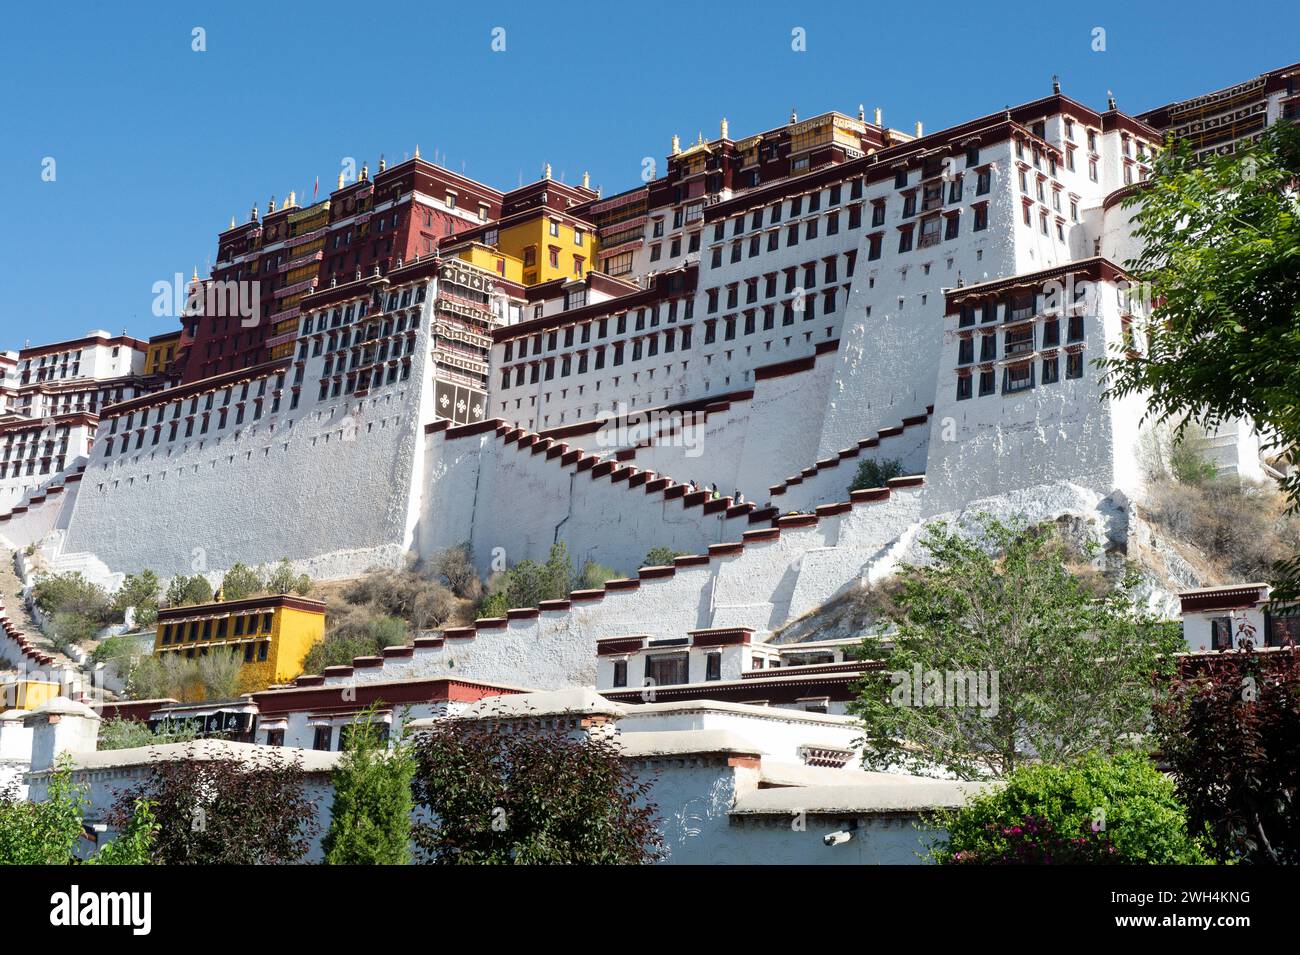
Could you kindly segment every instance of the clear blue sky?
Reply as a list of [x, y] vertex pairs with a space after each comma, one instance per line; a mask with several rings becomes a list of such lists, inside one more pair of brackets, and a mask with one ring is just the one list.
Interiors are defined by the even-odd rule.
[[[1208, 3], [952, 4], [825, 2], [807, 7], [785, 2], [525, 3], [261, 2], [25, 4], [12, 8], [0, 42], [0, 160], [4, 214], [0, 234], [0, 348], [70, 338], [99, 327], [144, 337], [176, 327], [174, 319], [152, 316], [153, 284], [207, 265], [232, 214], [243, 222], [252, 203], [334, 185], [342, 158], [400, 161], [419, 144], [424, 155], [501, 189], [536, 178], [544, 161], [571, 183], [587, 168], [607, 195], [636, 184], [645, 155], [663, 161], [673, 134], [715, 136], [724, 114], [735, 138], [782, 123], [794, 105], [801, 116], [882, 106], [887, 124], [910, 131], [919, 119], [929, 131], [1046, 94], [1056, 72], [1067, 94], [1097, 108], [1112, 88], [1122, 109], [1134, 112], [1223, 86], [1300, 59], [1300, 3]], [[191, 51], [193, 27], [205, 28], [207, 52]], [[1106, 29], [1106, 52], [1092, 51], [1092, 28]], [[56, 181], [41, 181], [44, 157], [56, 159]], [[506, 52], [491, 50], [493, 28], [505, 28]], [[807, 51], [791, 51], [795, 27], [806, 30]]]

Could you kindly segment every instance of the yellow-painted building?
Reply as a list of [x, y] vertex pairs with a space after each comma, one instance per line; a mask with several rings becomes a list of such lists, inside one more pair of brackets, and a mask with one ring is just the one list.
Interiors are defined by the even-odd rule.
[[180, 342], [181, 332], [178, 330], [171, 333], [154, 336], [149, 340], [146, 352], [144, 371], [146, 375], [161, 374], [170, 366]]
[[522, 260], [490, 246], [474, 241], [452, 248], [452, 252], [462, 260], [517, 284], [523, 284], [523, 267]]
[[3, 710], [13, 709], [33, 710], [49, 700], [60, 695], [61, 685], [56, 682], [37, 680], [18, 679], [4, 684], [0, 687], [3, 691], [4, 699]]
[[250, 692], [290, 680], [300, 674], [304, 657], [313, 645], [323, 637], [325, 629], [325, 606], [323, 602], [293, 595], [272, 595], [223, 602], [163, 609], [159, 611], [154, 648], [154, 655], [180, 654], [190, 659], [221, 652], [234, 654], [241, 661], [241, 692]]
[[521, 282], [525, 285], [534, 285], [558, 279], [570, 280], [584, 278], [596, 263], [597, 243], [593, 228], [553, 210], [542, 208], [517, 221], [505, 220], [498, 230], [496, 247], [508, 256], [518, 259], [521, 263]]

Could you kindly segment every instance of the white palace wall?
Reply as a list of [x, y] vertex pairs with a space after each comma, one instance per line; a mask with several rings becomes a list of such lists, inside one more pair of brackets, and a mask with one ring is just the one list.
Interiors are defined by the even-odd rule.
[[416, 348], [410, 380], [379, 387], [362, 398], [307, 403], [298, 410], [282, 409], [254, 424], [217, 431], [201, 441], [175, 442], [164, 450], [148, 448], [105, 459], [101, 441], [87, 465], [64, 547], [71, 552], [92, 552], [117, 572], [132, 572], [152, 567], [162, 577], [198, 571], [221, 572], [237, 561], [253, 564], [291, 558], [300, 570], [322, 578], [354, 575], [375, 564], [397, 564], [412, 542], [417, 503], [412, 496], [424, 463], [420, 450], [425, 415], [432, 404], [432, 383], [426, 368], [428, 348]]

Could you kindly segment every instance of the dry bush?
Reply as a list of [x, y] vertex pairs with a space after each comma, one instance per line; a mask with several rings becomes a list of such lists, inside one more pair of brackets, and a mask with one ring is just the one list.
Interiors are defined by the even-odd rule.
[[1300, 550], [1300, 516], [1286, 513], [1286, 499], [1272, 486], [1225, 478], [1197, 483], [1183, 483], [1167, 480], [1154, 482], [1149, 489], [1148, 518], [1175, 540], [1194, 546], [1204, 554], [1226, 580], [1247, 581], [1269, 581], [1275, 577], [1274, 567], [1280, 561], [1294, 557]]

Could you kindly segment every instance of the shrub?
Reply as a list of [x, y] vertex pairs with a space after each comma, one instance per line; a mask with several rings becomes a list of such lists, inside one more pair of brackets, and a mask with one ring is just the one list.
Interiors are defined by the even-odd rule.
[[1157, 710], [1156, 728], [1159, 750], [1168, 766], [1193, 828], [1208, 830], [1211, 854], [1219, 861], [1293, 865], [1300, 862], [1300, 685], [1300, 652], [1293, 648], [1262, 655], [1251, 650], [1217, 655], [1198, 662], [1199, 670], [1177, 681], [1174, 695]]
[[371, 712], [363, 712], [349, 728], [343, 755], [333, 775], [334, 796], [329, 829], [322, 842], [326, 863], [336, 865], [404, 865], [410, 862], [412, 790], [415, 763], [407, 745], [400, 743], [389, 749], [377, 723], [371, 721]]
[[265, 587], [270, 594], [287, 594], [292, 592], [305, 596], [313, 590], [313, 584], [309, 576], [305, 574], [295, 574], [291, 562], [286, 558], [282, 558], [267, 576]]
[[124, 682], [129, 684], [132, 674], [144, 659], [150, 655], [150, 650], [146, 648], [139, 636], [122, 634], [108, 637], [98, 643], [91, 654], [91, 661], [96, 664], [103, 664], [113, 669]]
[[127, 687], [127, 696], [133, 699], [174, 699], [184, 702], [199, 702], [232, 698], [241, 690], [239, 660], [232, 653], [212, 652], [205, 656], [190, 658], [168, 653], [160, 657], [151, 655], [142, 658], [131, 674]]
[[474, 566], [469, 543], [465, 543], [442, 552], [433, 559], [433, 567], [441, 579], [454, 594], [462, 599], [477, 600], [481, 596], [482, 588], [479, 576]]
[[[61, 756], [49, 778], [47, 798], [39, 803], [20, 798], [15, 782], [0, 794], [0, 865], [65, 865], [76, 861], [75, 852], [84, 834], [85, 812], [88, 805], [86, 787], [73, 784], [69, 757]], [[88, 862], [101, 864], [134, 865], [147, 863], [153, 838], [157, 830], [151, 805], [145, 800], [131, 804], [121, 816], [121, 834], [116, 841], [105, 845]]]
[[1292, 556], [1300, 536], [1300, 515], [1287, 512], [1288, 501], [1274, 486], [1229, 478], [1222, 478], [1193, 483], [1166, 480], [1153, 482], [1148, 486], [1146, 516], [1159, 528], [1175, 540], [1192, 546], [1204, 554], [1218, 575], [1224, 580], [1277, 581], [1281, 577], [1280, 564]]
[[49, 636], [56, 649], [66, 653], [74, 647], [93, 638], [98, 629], [97, 625], [91, 618], [72, 611], [58, 611], [51, 620]]
[[621, 576], [618, 572], [610, 568], [588, 561], [584, 565], [574, 584], [574, 589], [600, 589], [608, 581]]
[[1092, 752], [1066, 765], [1036, 764], [1020, 766], [1007, 776], [1004, 786], [976, 797], [962, 808], [937, 814], [930, 822], [948, 834], [931, 848], [933, 858], [941, 863], [1008, 864], [1116, 863], [1121, 864], [1201, 864], [1208, 861], [1199, 843], [1189, 834], [1185, 810], [1175, 795], [1174, 784], [1155, 769], [1143, 754], [1127, 753], [1110, 758]]
[[1176, 480], [1182, 483], [1196, 485], [1212, 480], [1217, 476], [1217, 468], [1211, 463], [1205, 460], [1192, 442], [1194, 435], [1183, 434], [1174, 440], [1170, 449], [1169, 464], [1171, 473]]
[[111, 621], [110, 602], [104, 589], [98, 585], [90, 582], [79, 572], [60, 574], [40, 577], [34, 585], [32, 594], [35, 605], [44, 613], [51, 616], [60, 612], [72, 613], [85, 618], [98, 626], [103, 626]]
[[868, 459], [861, 462], [857, 472], [850, 486], [849, 491], [861, 489], [885, 487], [890, 480], [901, 475], [902, 471], [900, 459], [888, 459], [881, 461]]
[[102, 751], [132, 748], [165, 743], [187, 742], [196, 738], [197, 732], [193, 724], [185, 721], [164, 721], [154, 730], [141, 721], [117, 718], [103, 721], [98, 738], [97, 749]]
[[274, 747], [256, 747], [243, 759], [199, 759], [193, 749], [184, 758], [156, 762], [147, 780], [121, 793], [109, 815], [110, 824], [125, 832], [139, 800], [149, 801], [159, 824], [150, 854], [155, 864], [234, 865], [292, 864], [302, 861], [316, 828], [314, 803], [305, 795], [305, 779], [300, 762]]
[[326, 667], [351, 664], [353, 657], [378, 655], [384, 647], [405, 645], [409, 635], [408, 625], [402, 619], [377, 614], [371, 605], [351, 608], [327, 635], [309, 650], [303, 662], [304, 672], [319, 673]]
[[489, 722], [445, 719], [415, 738], [415, 801], [429, 813], [427, 819], [414, 826], [414, 839], [423, 861], [446, 864], [634, 864], [657, 860], [661, 843], [655, 824], [655, 807], [647, 802], [650, 782], [639, 781], [613, 741], [584, 735], [576, 738], [553, 728], [505, 734]]
[[479, 608], [479, 616], [502, 616], [508, 608], [533, 607], [545, 600], [566, 598], [581, 578], [576, 576], [564, 541], [552, 545], [547, 561], [543, 564], [528, 559], [521, 561], [506, 571], [496, 575], [489, 581], [488, 592]]
[[651, 549], [647, 554], [642, 565], [643, 566], [669, 566], [673, 565], [675, 558], [683, 555], [683, 552], [679, 552], [667, 547], [660, 546]]

